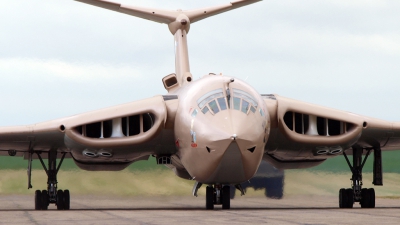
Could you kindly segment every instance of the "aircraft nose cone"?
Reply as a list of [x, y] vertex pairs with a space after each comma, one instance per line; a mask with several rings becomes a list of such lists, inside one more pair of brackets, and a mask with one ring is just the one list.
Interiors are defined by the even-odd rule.
[[232, 135], [232, 140], [236, 140], [237, 135], [235, 134]]
[[221, 159], [217, 167], [211, 175], [207, 180], [207, 182], [212, 183], [227, 183], [225, 184], [231, 183], [235, 184], [236, 183], [240, 183], [247, 180], [245, 174], [242, 158], [242, 154], [238, 145], [234, 140], [229, 145]]

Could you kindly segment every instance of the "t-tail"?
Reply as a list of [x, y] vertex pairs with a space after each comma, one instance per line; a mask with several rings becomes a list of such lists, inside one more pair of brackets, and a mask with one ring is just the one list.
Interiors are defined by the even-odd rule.
[[179, 86], [183, 86], [192, 81], [192, 75], [190, 71], [188, 51], [187, 40], [187, 36], [191, 24], [206, 18], [234, 9], [257, 2], [262, 0], [238, 0], [226, 4], [204, 8], [191, 10], [167, 10], [134, 6], [129, 6], [109, 1], [99, 0], [75, 0], [77, 1], [89, 4], [107, 9], [126, 14], [161, 23], [169, 24], [168, 25], [170, 32], [174, 35], [175, 45], [175, 67], [176, 81]]

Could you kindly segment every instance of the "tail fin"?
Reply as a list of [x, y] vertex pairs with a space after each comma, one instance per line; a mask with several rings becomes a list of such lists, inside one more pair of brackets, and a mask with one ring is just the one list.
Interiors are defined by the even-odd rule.
[[174, 35], [175, 43], [175, 71], [178, 84], [182, 86], [192, 81], [192, 76], [190, 72], [187, 42], [187, 34], [190, 28], [190, 24], [215, 15], [260, 1], [262, 0], [237, 0], [227, 4], [199, 9], [191, 10], [166, 10], [133, 6], [128, 6], [113, 2], [104, 0], [75, 0], [77, 1], [89, 4], [107, 9], [145, 19], [161, 23], [169, 24], [168, 25], [170, 32]]

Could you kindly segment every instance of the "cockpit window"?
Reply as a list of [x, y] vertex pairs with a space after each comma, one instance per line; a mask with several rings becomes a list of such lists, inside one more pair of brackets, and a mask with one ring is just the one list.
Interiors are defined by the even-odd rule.
[[259, 109], [260, 115], [264, 117], [264, 113], [262, 109], [261, 108]]
[[[227, 102], [227, 99], [222, 88], [220, 88], [209, 92], [205, 94], [196, 101], [203, 114], [205, 114], [210, 111], [212, 115], [216, 114], [221, 111], [226, 110], [233, 106], [233, 109], [240, 111], [246, 114], [250, 112], [255, 113], [257, 109], [258, 105], [258, 101], [250, 94], [242, 90], [233, 88], [233, 92], [229, 94], [234, 96], [228, 100], [233, 102]], [[259, 114], [263, 115], [262, 109]]]
[[215, 100], [213, 100], [208, 104], [211, 109], [213, 112], [215, 114], [219, 112], [219, 109]]
[[199, 108], [202, 108], [209, 102], [213, 99], [220, 97], [224, 97], [223, 90], [221, 89], [217, 89], [212, 91], [211, 91], [207, 93], [197, 100], [197, 101]]
[[234, 109], [237, 110], [241, 109], [240, 108], [240, 105], [241, 99], [236, 97], [234, 97], [233, 100]]
[[253, 96], [246, 92], [238, 89], [236, 89], [234, 87], [233, 92], [234, 96], [240, 98], [241, 98], [251, 104], [256, 108], [257, 108], [258, 104], [257, 105], [257, 101]]
[[233, 105], [235, 110], [239, 110], [247, 114], [249, 112], [249, 108], [252, 113], [255, 113], [256, 109], [258, 105], [257, 100], [250, 94], [244, 91], [237, 89], [233, 89]]
[[212, 114], [215, 114], [223, 110], [226, 110], [227, 108], [226, 98], [225, 97], [222, 88], [208, 92], [196, 101], [203, 114], [205, 114], [210, 111], [211, 111]]
[[202, 110], [202, 113], [205, 114], [209, 111], [209, 109], [206, 105]]
[[194, 109], [191, 116], [194, 117], [196, 117], [198, 112], [197, 109]]
[[249, 102], [248, 102], [244, 100], [242, 102], [242, 106], [241, 111], [247, 114], [249, 107]]
[[226, 110], [227, 109], [226, 104], [225, 98], [222, 97], [217, 99], [218, 101], [219, 107], [220, 105], [221, 110]]

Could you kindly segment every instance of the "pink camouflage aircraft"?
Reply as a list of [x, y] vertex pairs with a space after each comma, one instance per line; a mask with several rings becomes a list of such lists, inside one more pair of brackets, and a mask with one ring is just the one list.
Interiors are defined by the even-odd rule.
[[[260, 0], [237, 0], [223, 5], [191, 10], [168, 10], [130, 6], [105, 0], [77, 0], [77, 1], [167, 25], [175, 40], [175, 72], [162, 78], [167, 94], [51, 121], [24, 126], [0, 127], [0, 155], [23, 156], [28, 159], [28, 188], [31, 188], [31, 167], [33, 158], [39, 159], [48, 176], [47, 190], [35, 190], [35, 210], [46, 210], [50, 204], [55, 204], [59, 210], [70, 210], [70, 191], [57, 189], [57, 175], [64, 158], [72, 158], [81, 169], [93, 171], [118, 171], [139, 160], [146, 160], [151, 156], [155, 156], [158, 164], [163, 164], [170, 168], [178, 177], [195, 181], [192, 193], [197, 197], [197, 191], [202, 185], [206, 185], [206, 209], [213, 209], [215, 205], [222, 205], [223, 209], [230, 209], [230, 185], [234, 185], [241, 193], [246, 194], [240, 184], [252, 178], [263, 159], [279, 169], [292, 169], [313, 167], [323, 163], [326, 159], [343, 155], [352, 173], [352, 184], [350, 188], [339, 189], [339, 208], [351, 208], [355, 202], [359, 202], [363, 208], [375, 208], [375, 192], [373, 188], [362, 188], [362, 169], [369, 155], [373, 154], [373, 185], [383, 185], [382, 172], [382, 150], [394, 150], [400, 148], [400, 123], [389, 122], [307, 103], [275, 95], [258, 93], [253, 87], [241, 80], [233, 77], [210, 73], [195, 81], [190, 71], [187, 40], [187, 36], [192, 24], [206, 18], [257, 2]], [[348, 157], [349, 153], [354, 156], [351, 163]], [[45, 165], [44, 159], [48, 159], [48, 166]]]

